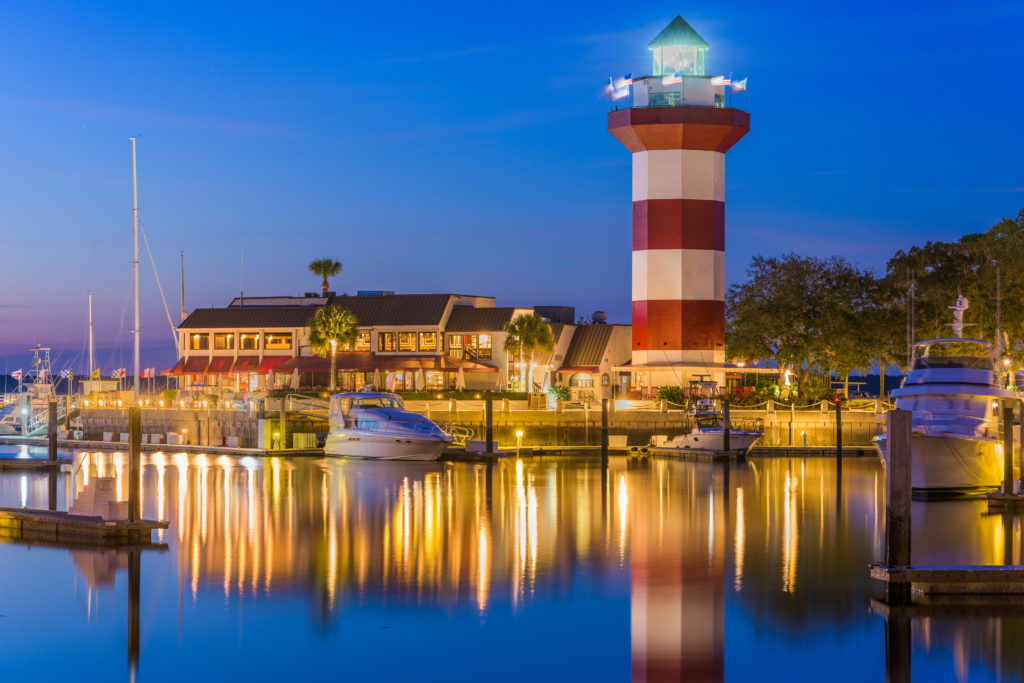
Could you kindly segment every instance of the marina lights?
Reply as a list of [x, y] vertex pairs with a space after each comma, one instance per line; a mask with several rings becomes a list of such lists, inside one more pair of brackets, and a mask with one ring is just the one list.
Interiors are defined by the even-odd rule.
[[522, 444], [523, 432], [520, 428], [515, 433], [517, 441], [517, 450], [521, 448]]
[[123, 403], [122, 400], [118, 399], [117, 402], [118, 407], [123, 407]]
[[180, 407], [183, 408], [185, 407], [185, 402], [186, 401], [182, 400], [180, 402], [179, 400]]
[[165, 404], [165, 402], [161, 399], [159, 402], [159, 407], [163, 408]]

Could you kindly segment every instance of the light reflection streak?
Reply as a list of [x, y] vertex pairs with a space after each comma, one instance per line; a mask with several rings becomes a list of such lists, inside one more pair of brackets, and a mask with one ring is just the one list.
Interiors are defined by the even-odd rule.
[[736, 492], [736, 517], [734, 537], [734, 560], [735, 568], [734, 587], [737, 592], [742, 590], [746, 541], [745, 532], [744, 491], [742, 487], [737, 487]]

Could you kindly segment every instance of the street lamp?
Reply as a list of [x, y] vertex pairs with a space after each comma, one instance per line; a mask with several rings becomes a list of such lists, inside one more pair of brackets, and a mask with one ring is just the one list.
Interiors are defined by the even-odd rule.
[[336, 387], [335, 382], [336, 382], [335, 373], [335, 359], [337, 340], [332, 338], [330, 339], [331, 353], [331, 366], [330, 389], [333, 393]]

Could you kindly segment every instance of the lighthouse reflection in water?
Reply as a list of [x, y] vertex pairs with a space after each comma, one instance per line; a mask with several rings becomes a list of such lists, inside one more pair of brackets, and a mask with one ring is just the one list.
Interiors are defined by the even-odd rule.
[[[583, 680], [812, 680], [818, 676], [806, 662], [827, 662], [837, 680], [874, 680], [885, 674], [884, 621], [869, 609], [878, 588], [867, 577], [867, 566], [882, 556], [884, 476], [877, 459], [847, 459], [839, 487], [832, 459], [777, 459], [725, 464], [646, 458], [563, 457], [503, 459], [493, 463], [408, 463], [155, 454], [143, 458], [144, 516], [170, 520], [170, 527], [154, 536], [167, 549], [142, 551], [136, 629], [125, 633], [129, 558], [123, 553], [0, 544], [0, 565], [18, 589], [0, 609], [0, 642], [17, 642], [19, 634], [57, 623], [67, 639], [78, 642], [79, 656], [42, 663], [31, 647], [5, 648], [5, 662], [19, 676], [47, 679], [88, 669], [98, 675], [122, 675], [126, 642], [136, 641], [130, 663], [146, 679], [328, 675], [356, 680]], [[983, 617], [915, 619], [912, 642], [914, 673], [952, 680], [1019, 678], [1024, 664], [1007, 642], [1022, 630], [1016, 618]], [[1020, 562], [1020, 526], [1016, 518], [984, 515], [978, 502], [914, 503], [915, 562], [978, 563]], [[60, 509], [89, 476], [114, 476], [123, 492], [127, 460], [119, 454], [92, 454], [74, 474], [60, 475]], [[47, 475], [4, 474], [0, 474], [0, 505], [47, 507]]]

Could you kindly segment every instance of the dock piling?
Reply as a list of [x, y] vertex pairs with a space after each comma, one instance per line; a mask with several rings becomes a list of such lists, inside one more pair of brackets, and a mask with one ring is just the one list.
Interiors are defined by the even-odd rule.
[[729, 400], [723, 400], [723, 442], [722, 447], [724, 451], [730, 451], [730, 433], [731, 429], [730, 418], [730, 404]]
[[128, 420], [129, 424], [129, 460], [128, 475], [129, 479], [128, 506], [128, 518], [130, 522], [137, 522], [141, 520], [141, 443], [142, 439], [141, 416], [141, 408], [137, 405], [133, 405], [129, 410]]
[[280, 400], [279, 421], [280, 426], [279, 429], [279, 447], [282, 449], [286, 448], [287, 441], [286, 432], [287, 425], [286, 420], [286, 398], [282, 395]]
[[835, 403], [836, 441], [836, 463], [837, 481], [841, 484], [842, 476], [843, 454], [842, 410], [842, 404], [838, 399]]
[[[911, 559], [911, 411], [891, 410], [887, 416], [888, 471], [886, 478], [886, 540], [885, 563], [888, 568], [909, 567]], [[887, 587], [888, 604], [907, 604], [910, 600], [910, 582], [888, 582]]]
[[1014, 495], [1013, 467], [1014, 442], [1013, 435], [1013, 424], [1014, 400], [1004, 400], [1002, 405], [1003, 448], [1003, 486], [1002, 493], [1005, 495]]
[[608, 446], [609, 442], [608, 435], [608, 409], [609, 399], [603, 398], [601, 401], [602, 419], [601, 426], [601, 454], [603, 458], [606, 458], [608, 454]]
[[57, 461], [57, 404], [55, 400], [51, 399], [48, 404], [48, 422], [47, 426], [48, 438], [48, 456], [50, 461]]
[[485, 438], [486, 442], [485, 449], [485, 453], [491, 453], [494, 451], [493, 444], [493, 399], [488, 398], [485, 402]]

